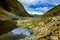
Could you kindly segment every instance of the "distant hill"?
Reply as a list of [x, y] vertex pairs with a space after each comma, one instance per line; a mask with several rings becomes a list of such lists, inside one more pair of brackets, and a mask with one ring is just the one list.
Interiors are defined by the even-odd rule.
[[31, 16], [38, 17], [41, 15], [34, 14]]
[[56, 16], [60, 16], [60, 5], [56, 6], [48, 11], [44, 14], [40, 17], [51, 17]]

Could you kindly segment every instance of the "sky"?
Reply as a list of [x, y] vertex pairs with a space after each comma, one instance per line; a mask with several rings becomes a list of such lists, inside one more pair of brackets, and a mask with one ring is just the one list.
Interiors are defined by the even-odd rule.
[[42, 15], [55, 6], [56, 6], [60, 4], [60, 0], [18, 0], [24, 7], [25, 9], [28, 13], [34, 15], [32, 14]]

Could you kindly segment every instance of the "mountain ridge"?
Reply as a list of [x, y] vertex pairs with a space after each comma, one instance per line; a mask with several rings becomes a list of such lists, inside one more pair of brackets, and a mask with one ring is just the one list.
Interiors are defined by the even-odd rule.
[[41, 16], [42, 18], [45, 17], [51, 17], [56, 16], [60, 16], [60, 4], [56, 6], [49, 10], [44, 14]]

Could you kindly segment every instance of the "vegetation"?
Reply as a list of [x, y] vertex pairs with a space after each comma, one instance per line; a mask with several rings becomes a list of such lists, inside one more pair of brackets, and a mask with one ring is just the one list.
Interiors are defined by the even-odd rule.
[[19, 26], [29, 28], [34, 28], [36, 26], [37, 20], [29, 20], [31, 21], [27, 21], [19, 23], [16, 25]]

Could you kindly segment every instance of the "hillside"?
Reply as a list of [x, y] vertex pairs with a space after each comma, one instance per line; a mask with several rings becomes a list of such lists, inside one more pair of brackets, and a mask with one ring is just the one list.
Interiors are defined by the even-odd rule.
[[45, 17], [51, 17], [56, 16], [60, 16], [60, 5], [56, 6], [51, 9], [41, 16], [42, 18]]
[[20, 2], [17, 1], [19, 0], [0, 0], [0, 35], [1, 35], [10, 31], [17, 27], [16, 23], [17, 24], [18, 23], [14, 20], [17, 19], [19, 19], [21, 17], [31, 17], [31, 15], [30, 15], [26, 12], [24, 8]]
[[[18, 0], [0, 0], [0, 14], [4, 14], [5, 15], [6, 13], [9, 12], [8, 14], [10, 13], [10, 14], [13, 14], [21, 17], [31, 17], [32, 16], [27, 13], [24, 8], [20, 2], [18, 2]], [[3, 13], [1, 13], [1, 11], [3, 9]], [[7, 12], [4, 11], [7, 11]], [[1, 9], [1, 8], [3, 8]], [[4, 13], [5, 13], [5, 14]], [[6, 16], [5, 16], [6, 17]], [[14, 17], [15, 17], [15, 16]]]

